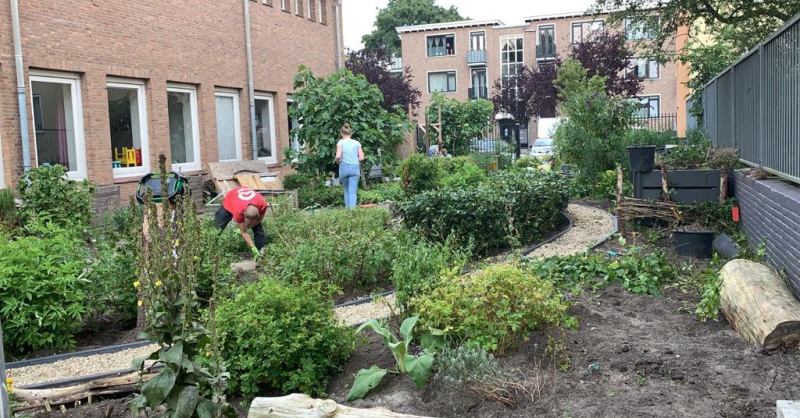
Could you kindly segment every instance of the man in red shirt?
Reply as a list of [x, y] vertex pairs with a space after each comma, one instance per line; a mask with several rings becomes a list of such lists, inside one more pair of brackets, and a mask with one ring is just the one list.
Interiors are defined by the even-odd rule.
[[[242, 236], [255, 257], [258, 258], [260, 254], [260, 250], [266, 245], [266, 237], [261, 223], [266, 212], [268, 205], [265, 199], [258, 193], [252, 189], [247, 187], [236, 187], [227, 193], [215, 215], [215, 224], [218, 229], [223, 230], [232, 219], [236, 221], [237, 225]], [[255, 245], [246, 230], [251, 228], [253, 230], [255, 238]]]

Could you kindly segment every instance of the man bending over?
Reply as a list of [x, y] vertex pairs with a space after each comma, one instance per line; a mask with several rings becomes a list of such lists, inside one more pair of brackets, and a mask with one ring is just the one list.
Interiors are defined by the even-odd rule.
[[[259, 194], [252, 189], [247, 187], [236, 187], [227, 193], [215, 215], [215, 224], [218, 229], [223, 230], [232, 219], [236, 222], [242, 237], [252, 252], [255, 258], [259, 257], [261, 249], [266, 245], [266, 237], [261, 223], [266, 212], [268, 205], [265, 199]], [[255, 244], [246, 230], [253, 228]]]

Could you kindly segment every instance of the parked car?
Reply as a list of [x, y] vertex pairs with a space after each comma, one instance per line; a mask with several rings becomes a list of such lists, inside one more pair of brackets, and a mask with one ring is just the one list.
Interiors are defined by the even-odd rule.
[[479, 139], [472, 142], [471, 147], [472, 151], [478, 153], [487, 153], [491, 154], [506, 153], [513, 154], [513, 145], [503, 140], [499, 139], [483, 138], [484, 139]]
[[534, 142], [532, 147], [530, 151], [530, 156], [536, 157], [545, 160], [549, 160], [553, 157], [554, 151], [554, 140], [549, 138], [539, 138]]

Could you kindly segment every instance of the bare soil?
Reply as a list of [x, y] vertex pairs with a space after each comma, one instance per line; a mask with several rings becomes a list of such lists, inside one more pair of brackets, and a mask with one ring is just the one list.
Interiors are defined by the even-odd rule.
[[[548, 335], [538, 332], [516, 352], [501, 358], [501, 365], [509, 370], [520, 369], [530, 380], [537, 374], [546, 381], [541, 398], [522, 401], [516, 409], [510, 409], [497, 402], [480, 399], [469, 393], [434, 382], [418, 391], [407, 376], [390, 375], [363, 400], [352, 402], [350, 406], [361, 407], [385, 406], [394, 411], [425, 416], [448, 417], [632, 417], [636, 416], [659, 417], [693, 416], [704, 417], [775, 417], [775, 400], [800, 398], [800, 357], [796, 351], [762, 351], [746, 343], [733, 331], [725, 320], [702, 322], [686, 311], [686, 303], [696, 297], [670, 290], [664, 298], [630, 294], [615, 285], [597, 293], [585, 293], [577, 297], [571, 311], [580, 321], [579, 329], [565, 331], [564, 342], [572, 365], [567, 372], [556, 372], [543, 351]], [[388, 368], [393, 366], [392, 354], [382, 344], [381, 339], [373, 334], [369, 338], [369, 344], [361, 346], [348, 362], [344, 371], [332, 380], [327, 393], [338, 402], [343, 402], [358, 370], [374, 364]]]

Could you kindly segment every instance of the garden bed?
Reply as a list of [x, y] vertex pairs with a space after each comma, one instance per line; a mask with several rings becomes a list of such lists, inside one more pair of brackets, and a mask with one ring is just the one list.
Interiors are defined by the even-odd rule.
[[[516, 352], [500, 358], [501, 367], [508, 369], [521, 368], [531, 380], [537, 372], [544, 383], [541, 398], [519, 404], [518, 409], [509, 409], [497, 402], [483, 401], [435, 382], [418, 392], [408, 377], [390, 375], [365, 398], [348, 404], [357, 407], [384, 406], [396, 412], [429, 416], [452, 417], [598, 417], [643, 416], [665, 417], [686, 416], [760, 417], [774, 416], [775, 400], [800, 398], [800, 360], [795, 354], [780, 352], [761, 352], [740, 339], [725, 321], [700, 322], [684, 309], [685, 303], [694, 302], [691, 296], [673, 291], [662, 298], [631, 294], [615, 285], [597, 293], [586, 293], [577, 298], [571, 310], [581, 324], [579, 329], [566, 331], [564, 343], [572, 365], [568, 372], [555, 372], [543, 353], [547, 340], [546, 335], [538, 332]], [[390, 368], [394, 359], [378, 337], [371, 333], [368, 345], [360, 346], [345, 366], [345, 370], [331, 381], [328, 392], [332, 399], [342, 402], [353, 381], [353, 375], [360, 369], [373, 364]], [[599, 369], [589, 372], [589, 365], [597, 365]]]

